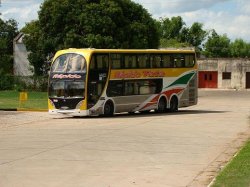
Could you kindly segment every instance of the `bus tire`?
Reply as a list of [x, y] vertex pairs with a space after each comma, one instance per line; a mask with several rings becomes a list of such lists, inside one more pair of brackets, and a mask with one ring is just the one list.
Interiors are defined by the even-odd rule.
[[167, 103], [165, 98], [163, 97], [161, 97], [158, 103], [157, 112], [161, 113], [166, 111], [166, 107]]
[[104, 116], [113, 116], [114, 112], [114, 106], [112, 102], [111, 101], [107, 101], [104, 106], [103, 111]]
[[178, 111], [178, 98], [175, 96], [174, 96], [171, 98], [169, 111], [171, 112], [175, 112]]

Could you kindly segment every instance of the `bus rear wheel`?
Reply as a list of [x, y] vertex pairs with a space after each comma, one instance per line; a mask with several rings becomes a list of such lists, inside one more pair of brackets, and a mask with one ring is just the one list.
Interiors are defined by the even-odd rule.
[[166, 111], [166, 99], [163, 97], [159, 100], [158, 105], [157, 112], [161, 113]]
[[110, 101], [109, 101], [105, 103], [104, 108], [104, 116], [113, 116], [114, 112], [114, 106], [112, 102]]
[[178, 101], [177, 97], [174, 96], [171, 100], [170, 102], [170, 106], [169, 110], [170, 112], [174, 112], [178, 111]]

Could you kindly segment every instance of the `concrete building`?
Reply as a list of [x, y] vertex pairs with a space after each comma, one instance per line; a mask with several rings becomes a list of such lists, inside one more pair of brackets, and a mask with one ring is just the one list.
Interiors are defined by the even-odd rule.
[[26, 47], [23, 42], [24, 34], [22, 33], [20, 33], [14, 38], [13, 43], [13, 54], [14, 58], [13, 69], [13, 74], [16, 76], [29, 76], [33, 75], [33, 67], [28, 60], [28, 53]]
[[246, 58], [237, 58], [239, 59], [231, 58], [211, 58], [207, 59], [198, 59], [199, 71], [199, 88], [210, 88], [231, 89], [250, 89], [250, 59]]

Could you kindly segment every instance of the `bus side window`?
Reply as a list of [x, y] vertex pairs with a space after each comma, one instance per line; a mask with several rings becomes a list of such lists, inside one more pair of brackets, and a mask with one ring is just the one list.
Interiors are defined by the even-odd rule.
[[134, 55], [131, 56], [131, 62], [130, 60], [131, 66], [131, 68], [137, 68], [137, 63], [136, 56]]
[[95, 62], [96, 60], [95, 61], [95, 56], [92, 56], [90, 63], [90, 70], [92, 70], [96, 68]]
[[98, 53], [96, 60], [97, 58], [97, 64], [96, 62], [97, 66], [97, 69], [104, 69], [108, 68], [108, 55], [99, 55]]
[[132, 64], [132, 60], [131, 56], [127, 55], [125, 55], [124, 58], [124, 68], [129, 69], [130, 68], [130, 64]]
[[133, 68], [137, 68], [137, 65], [136, 56], [132, 54], [131, 55], [127, 54], [124, 56], [124, 68], [127, 69]]
[[177, 55], [175, 56], [174, 57], [174, 67], [180, 68], [185, 67], [185, 59], [183, 55]]
[[162, 66], [162, 60], [160, 55], [153, 54], [155, 55], [151, 55], [151, 67], [154, 68], [161, 68]]
[[138, 67], [141, 68], [145, 68], [149, 67], [150, 63], [149, 65], [149, 59], [148, 55], [144, 54], [141, 55], [141, 54], [137, 56], [138, 63]]
[[128, 81], [126, 82], [125, 83], [125, 95], [134, 95], [134, 82]]
[[171, 61], [170, 55], [168, 54], [163, 54], [162, 57], [162, 67], [165, 68], [173, 67], [173, 63]]
[[111, 65], [112, 63], [111, 67], [114, 69], [121, 69], [122, 67], [122, 58], [121, 54], [111, 54]]
[[123, 96], [123, 81], [110, 81], [108, 85], [107, 92], [107, 96], [110, 97]]
[[194, 56], [195, 55], [188, 54], [186, 55], [185, 56], [185, 67], [193, 67], [195, 63]]

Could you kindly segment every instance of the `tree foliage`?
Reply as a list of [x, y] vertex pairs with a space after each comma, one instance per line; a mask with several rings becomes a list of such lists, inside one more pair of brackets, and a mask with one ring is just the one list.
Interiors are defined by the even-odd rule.
[[164, 18], [160, 20], [160, 26], [159, 31], [160, 29], [161, 38], [167, 39], [168, 40], [175, 39], [179, 39], [181, 34], [181, 32], [185, 24], [182, 18], [183, 17], [178, 16], [176, 17], [172, 17], [171, 19], [167, 18]]
[[250, 44], [246, 42], [241, 39], [236, 39], [235, 41], [230, 44], [230, 55], [233, 57], [250, 57]]
[[25, 41], [28, 49], [32, 52], [29, 57], [30, 62], [34, 65], [36, 74], [41, 74], [41, 69], [43, 62], [48, 54], [53, 53], [59, 49], [68, 48], [87, 48], [91, 47], [96, 48], [157, 48], [159, 44], [159, 36], [155, 20], [151, 18], [151, 15], [140, 5], [135, 3], [130, 0], [97, 0], [93, 1], [87, 0], [45, 0], [39, 12], [39, 20], [27, 24], [23, 31], [28, 34]]
[[214, 30], [213, 29], [207, 41], [204, 46], [204, 55], [208, 57], [230, 57], [230, 40], [227, 36], [226, 34], [222, 35], [216, 34], [218, 33]]
[[12, 19], [5, 21], [3, 21], [0, 17], [0, 73], [7, 74], [11, 73], [11, 71], [13, 67], [13, 39], [16, 37], [18, 29], [17, 28], [17, 23], [16, 21]]
[[170, 19], [168, 18], [164, 18], [159, 21], [158, 22], [158, 26], [160, 34], [161, 40], [161, 47], [174, 47], [179, 46], [183, 47], [192, 46], [196, 48], [197, 49], [201, 50], [201, 45], [204, 41], [207, 35], [207, 31], [203, 30], [203, 24], [196, 22], [192, 24], [190, 28], [186, 26], [186, 24], [180, 16], [176, 16], [178, 17], [173, 17]]

